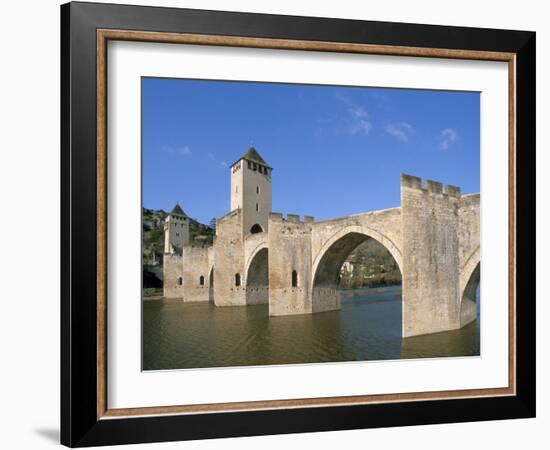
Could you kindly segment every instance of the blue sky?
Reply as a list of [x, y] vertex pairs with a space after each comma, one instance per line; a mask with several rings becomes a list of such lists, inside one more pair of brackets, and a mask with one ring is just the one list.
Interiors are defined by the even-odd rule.
[[204, 223], [229, 211], [230, 166], [252, 144], [273, 168], [273, 211], [313, 216], [324, 219], [400, 205], [399, 176], [401, 172], [459, 186], [463, 193], [479, 192], [480, 180], [480, 112], [479, 93], [263, 83], [144, 78], [142, 82], [143, 148], [143, 203], [146, 208], [170, 210], [178, 200], [188, 215]]

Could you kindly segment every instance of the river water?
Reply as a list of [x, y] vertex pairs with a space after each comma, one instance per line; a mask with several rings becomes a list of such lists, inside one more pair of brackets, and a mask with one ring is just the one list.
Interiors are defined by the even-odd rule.
[[268, 305], [217, 308], [213, 305], [201, 303], [184, 303], [179, 300], [147, 300], [143, 302], [143, 370], [149, 370], [306, 363], [423, 358], [479, 355], [479, 299], [478, 303], [478, 320], [459, 330], [403, 339], [401, 335], [401, 286], [392, 286], [383, 288], [375, 288], [344, 298], [341, 310], [319, 314], [281, 317], [268, 317]]

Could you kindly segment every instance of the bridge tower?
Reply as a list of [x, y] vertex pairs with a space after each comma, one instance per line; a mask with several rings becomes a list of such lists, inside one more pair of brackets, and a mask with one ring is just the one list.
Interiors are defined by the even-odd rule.
[[164, 243], [164, 253], [173, 254], [182, 254], [183, 247], [189, 244], [189, 221], [187, 216], [178, 203], [177, 203], [165, 220], [164, 229], [165, 236]]
[[250, 233], [267, 232], [268, 228], [269, 217], [272, 207], [272, 184], [271, 179], [272, 169], [261, 156], [254, 147], [250, 147], [235, 163], [231, 165], [231, 200], [230, 209], [233, 211], [240, 209], [242, 213], [241, 230], [242, 237]]

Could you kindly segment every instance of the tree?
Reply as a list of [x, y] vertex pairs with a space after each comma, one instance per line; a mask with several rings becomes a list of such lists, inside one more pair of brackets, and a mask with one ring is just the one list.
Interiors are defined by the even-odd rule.
[[209, 227], [213, 230], [215, 231], [216, 229], [216, 218], [212, 218], [209, 223]]

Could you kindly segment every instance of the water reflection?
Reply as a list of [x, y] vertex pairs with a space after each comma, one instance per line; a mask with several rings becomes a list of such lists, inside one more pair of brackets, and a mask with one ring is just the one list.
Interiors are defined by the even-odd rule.
[[219, 308], [209, 304], [186, 304], [176, 300], [146, 300], [143, 306], [143, 370], [240, 366], [245, 365], [308, 363], [474, 355], [479, 355], [479, 328], [476, 322], [460, 330], [405, 339], [401, 339], [401, 286], [384, 288], [377, 288], [342, 300], [342, 310], [318, 314], [269, 318], [267, 305]]

